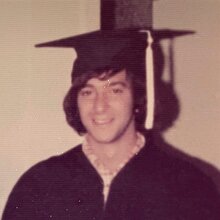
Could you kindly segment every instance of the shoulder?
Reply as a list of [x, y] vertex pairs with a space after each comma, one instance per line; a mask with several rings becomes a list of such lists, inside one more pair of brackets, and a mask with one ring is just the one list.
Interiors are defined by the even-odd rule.
[[165, 146], [156, 144], [152, 144], [152, 154], [155, 159], [154, 167], [157, 169], [158, 176], [160, 176], [162, 181], [167, 189], [170, 189], [170, 194], [174, 195], [174, 197], [180, 201], [186, 206], [186, 204], [194, 208], [199, 207], [205, 210], [213, 210], [213, 213], [220, 212], [220, 196], [216, 186], [211, 177], [206, 174], [188, 159], [191, 156], [177, 154], [165, 149]]
[[173, 150], [167, 148], [168, 144], [160, 142], [159, 144], [153, 135], [149, 135], [145, 138], [149, 141], [146, 142], [144, 157], [145, 158], [144, 163], [149, 164], [147, 165], [153, 168], [155, 173], [158, 173], [158, 175], [165, 175], [169, 181], [173, 181], [177, 183], [192, 182], [198, 181], [204, 183], [212, 183], [212, 179], [208, 176], [192, 162], [191, 163], [192, 159], [190, 160], [191, 157], [177, 150], [173, 146]]
[[182, 186], [182, 190], [186, 190], [191, 191], [195, 193], [203, 189], [203, 194], [205, 194], [207, 190], [204, 189], [216, 188], [215, 185], [210, 177], [208, 176], [192, 163], [183, 158], [181, 158], [171, 153], [164, 150], [162, 146], [152, 145], [150, 151], [149, 149], [153, 162], [152, 160], [152, 165], [154, 168], [155, 172], [168, 182], [171, 184], [178, 186], [179, 190]]
[[82, 169], [83, 165], [85, 159], [81, 150], [81, 145], [74, 148], [63, 154], [58, 156], [54, 156], [46, 160], [40, 162], [33, 166], [22, 175], [14, 187], [9, 196], [4, 212], [3, 219], [31, 219], [28, 217], [32, 216], [38, 212], [38, 208], [42, 206], [51, 200], [55, 199], [56, 195], [63, 196], [61, 193], [65, 191], [69, 187], [70, 183], [76, 181], [81, 178]]
[[21, 177], [19, 181], [30, 178], [35, 180], [36, 181], [44, 180], [54, 178], [59, 178], [59, 176], [62, 176], [71, 169], [72, 171], [77, 170], [78, 166], [82, 162], [83, 154], [81, 149], [81, 145], [79, 145], [75, 147], [64, 153], [60, 155], [53, 156], [34, 165], [24, 173]]
[[220, 214], [220, 196], [215, 184], [212, 179], [199, 169], [193, 164], [188, 161], [184, 158], [181, 158], [174, 154], [168, 151], [164, 150], [163, 146], [158, 145], [153, 143], [153, 139], [149, 144], [145, 146], [145, 150], [141, 164], [144, 168], [142, 170], [145, 175], [146, 189], [149, 184], [149, 179], [152, 181], [151, 188], [154, 188], [154, 192], [157, 196], [161, 204], [168, 204], [169, 207], [175, 207], [174, 209], [186, 216], [188, 212], [190, 215], [198, 217], [199, 216], [205, 219], [217, 219]]
[[85, 160], [81, 149], [81, 145], [79, 145], [74, 148], [60, 155], [51, 157], [34, 165], [22, 175], [14, 187], [9, 197], [9, 201], [12, 197], [17, 198], [26, 196], [30, 196], [33, 194], [43, 194], [47, 192], [53, 185], [61, 185], [61, 179], [63, 184], [67, 183], [71, 180], [80, 176], [82, 172], [84, 160]]
[[[213, 180], [192, 163], [183, 156], [180, 156], [175, 153], [171, 152], [171, 150], [167, 150], [165, 144], [158, 143], [158, 142], [152, 134], [149, 134], [145, 136], [146, 138], [146, 145], [143, 150], [140, 154], [138, 163], [140, 164], [140, 169], [142, 173], [145, 173], [148, 178], [150, 177], [158, 183], [163, 183], [165, 188], [180, 195], [187, 195], [192, 196], [197, 194], [198, 195], [202, 193], [202, 196], [209, 195], [213, 193], [217, 194], [217, 190], [216, 186], [213, 182]], [[148, 179], [146, 178], [146, 182]]]

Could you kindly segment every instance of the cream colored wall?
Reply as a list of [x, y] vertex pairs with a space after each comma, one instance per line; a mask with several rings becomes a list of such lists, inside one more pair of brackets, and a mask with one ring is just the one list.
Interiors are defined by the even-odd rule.
[[0, 0], [0, 70], [1, 74], [0, 79], [0, 115], [1, 119], [0, 126], [0, 134], [1, 132], [0, 144], [0, 215], [7, 197], [11, 189], [21, 174], [35, 163], [52, 155], [61, 153], [81, 142], [79, 138], [66, 123], [62, 107], [63, 98], [70, 85], [70, 75], [73, 59], [75, 56], [74, 50], [70, 49], [52, 49], [44, 48], [40, 49], [34, 48], [34, 44], [42, 42], [69, 36], [97, 29], [99, 28], [99, 0], [28, 0]]
[[180, 116], [175, 125], [166, 135], [168, 141], [182, 150], [205, 160], [220, 168], [220, 139], [219, 135], [220, 127], [220, 41], [220, 31], [219, 27], [220, 15], [219, 11], [220, 5], [220, 0], [177, 0], [159, 0], [154, 2], [154, 26], [158, 28], [167, 27], [171, 28], [188, 29], [196, 31], [196, 35], [191, 35], [179, 38], [175, 42], [175, 67], [176, 85], [175, 85], [181, 106], [181, 111]]
[[[62, 109], [62, 100], [70, 84], [70, 73], [72, 66], [72, 59], [75, 55], [74, 51], [70, 49], [45, 48], [37, 49], [33, 47], [34, 44], [99, 29], [99, 0], [40, 0], [1, 0], [0, 5], [0, 70], [1, 74], [0, 79], [0, 115], [1, 119], [0, 124], [0, 213], [11, 189], [21, 174], [33, 164], [52, 155], [59, 154], [80, 142], [80, 138], [66, 125], [65, 119]], [[170, 129], [166, 136], [168, 141], [183, 150], [210, 162], [220, 168], [220, 163], [218, 159], [220, 152], [218, 145], [219, 139], [217, 134], [220, 129], [219, 120], [219, 67], [220, 50], [218, 24], [220, 17], [218, 10], [220, 5], [220, 1], [192, 0], [159, 0], [154, 2], [154, 23], [156, 27], [184, 28], [196, 30], [199, 34], [178, 39], [175, 46], [176, 64], [176, 87], [182, 106], [181, 115], [174, 128]]]

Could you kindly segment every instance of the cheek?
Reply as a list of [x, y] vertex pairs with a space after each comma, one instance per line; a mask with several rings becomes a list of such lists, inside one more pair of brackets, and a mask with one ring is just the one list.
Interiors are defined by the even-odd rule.
[[118, 110], [122, 112], [123, 113], [129, 113], [133, 112], [133, 100], [131, 95], [127, 95], [127, 96], [123, 98], [118, 102], [117, 106]]
[[132, 94], [129, 93], [125, 99], [124, 99], [126, 103], [126, 105], [130, 107], [131, 108], [133, 108], [133, 98]]
[[92, 111], [92, 103], [84, 100], [81, 100], [80, 97], [77, 101], [78, 109], [80, 117], [82, 121], [86, 120], [91, 113]]
[[81, 110], [86, 110], [84, 109], [88, 106], [89, 102], [79, 97], [77, 99], [77, 105], [80, 111]]
[[86, 114], [86, 110], [87, 108], [86, 103], [81, 100], [78, 98], [77, 103], [79, 114], [81, 118]]

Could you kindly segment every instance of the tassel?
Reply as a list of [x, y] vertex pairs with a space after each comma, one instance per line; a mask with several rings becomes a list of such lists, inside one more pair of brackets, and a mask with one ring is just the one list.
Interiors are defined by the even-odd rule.
[[146, 102], [147, 106], [146, 107], [147, 114], [145, 122], [145, 128], [148, 129], [152, 129], [154, 124], [154, 115], [155, 97], [154, 78], [154, 73], [153, 54], [153, 47], [152, 49], [153, 39], [151, 33], [149, 30], [141, 30], [141, 32], [143, 32], [147, 33], [147, 45], [148, 45], [146, 49], [146, 64], [145, 62], [146, 68]]

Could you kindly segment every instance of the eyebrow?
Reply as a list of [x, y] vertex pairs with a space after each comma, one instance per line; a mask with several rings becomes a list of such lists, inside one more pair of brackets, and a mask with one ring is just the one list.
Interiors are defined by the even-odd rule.
[[86, 84], [82, 86], [81, 89], [88, 87], [91, 88], [95, 87], [91, 84]]
[[[127, 83], [123, 81], [115, 81], [114, 83], [114, 81], [109, 83], [107, 82], [105, 86], [115, 86], [119, 85], [125, 88], [128, 87], [129, 87], [129, 83]], [[87, 83], [81, 88], [83, 89], [84, 88], [88, 88], [86, 87], [90, 88], [94, 88], [95, 86], [93, 84]]]
[[111, 82], [107, 85], [110, 86], [120, 85], [124, 87], [128, 87], [128, 83], [121, 81], [114, 81], [116, 82]]

